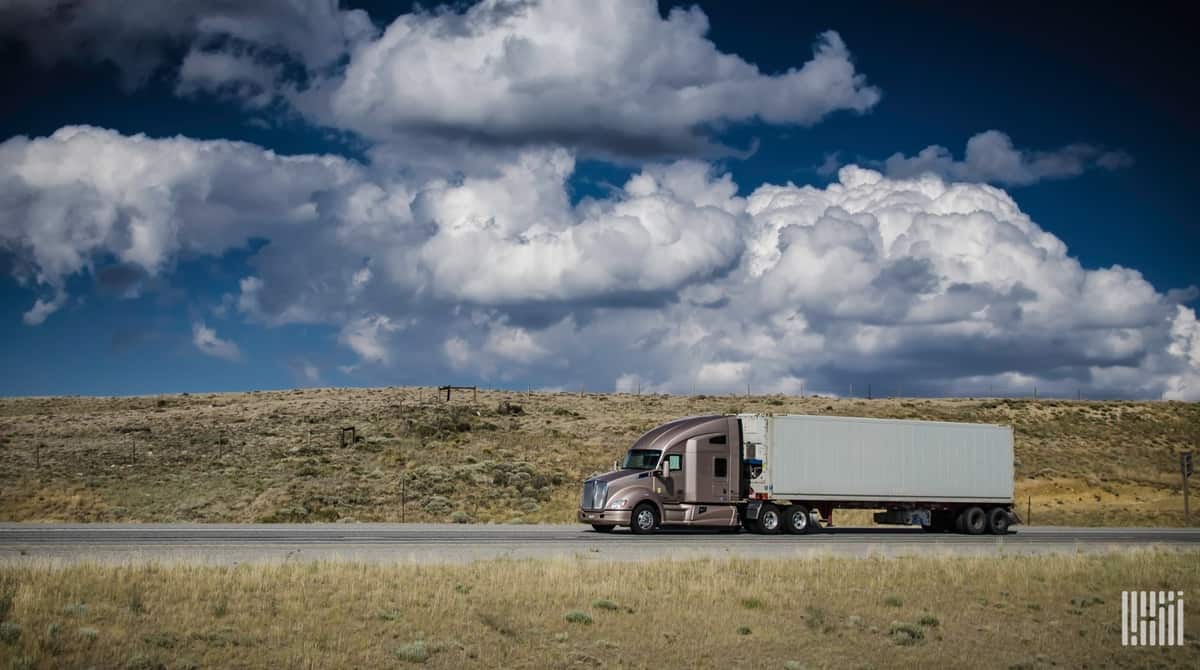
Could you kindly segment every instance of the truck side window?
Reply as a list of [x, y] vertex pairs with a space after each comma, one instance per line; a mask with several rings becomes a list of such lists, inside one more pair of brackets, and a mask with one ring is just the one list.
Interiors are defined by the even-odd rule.
[[682, 470], [682, 455], [678, 454], [669, 454], [668, 457], [669, 470], [674, 471]]
[[714, 458], [713, 473], [714, 478], [723, 478], [727, 476], [727, 458]]

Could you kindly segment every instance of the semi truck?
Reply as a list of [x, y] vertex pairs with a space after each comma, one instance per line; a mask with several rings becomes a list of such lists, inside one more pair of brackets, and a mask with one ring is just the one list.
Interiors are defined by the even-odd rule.
[[615, 470], [585, 480], [577, 519], [601, 533], [628, 526], [634, 534], [650, 534], [665, 526], [706, 527], [734, 532], [806, 534], [833, 523], [833, 510], [850, 508], [883, 510], [873, 515], [877, 524], [918, 525], [928, 532], [988, 533], [1005, 534], [1018, 519], [1013, 510], [1013, 435], [1011, 427], [998, 425], [806, 415], [739, 414], [686, 417], [655, 427], [636, 440]]

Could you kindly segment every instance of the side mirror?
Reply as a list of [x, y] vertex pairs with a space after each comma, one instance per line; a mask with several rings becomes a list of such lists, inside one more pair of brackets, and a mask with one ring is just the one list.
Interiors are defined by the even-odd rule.
[[660, 464], [658, 472], [658, 476], [663, 479], [668, 479], [670, 475], [670, 465], [668, 460], [664, 459]]

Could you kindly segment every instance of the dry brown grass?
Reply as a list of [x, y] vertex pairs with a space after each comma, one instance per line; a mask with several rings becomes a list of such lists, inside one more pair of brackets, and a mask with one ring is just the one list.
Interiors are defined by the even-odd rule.
[[367, 565], [343, 563], [248, 565], [231, 568], [173, 565], [0, 567], [0, 597], [11, 599], [2, 624], [20, 636], [0, 645], [3, 667], [193, 668], [198, 667], [289, 668], [430, 666], [534, 668], [592, 666], [703, 668], [938, 667], [1038, 668], [1059, 667], [1200, 667], [1200, 618], [1187, 616], [1184, 648], [1134, 649], [1120, 647], [1120, 591], [1138, 589], [1200, 590], [1195, 552], [1148, 552], [1110, 555], [972, 558], [824, 559], [776, 561], [700, 561], [617, 564], [575, 560], [477, 563], [465, 566]]
[[[609, 467], [639, 433], [663, 421], [686, 415], [743, 411], [845, 415], [1002, 423], [1015, 427], [1018, 507], [1024, 515], [1027, 495], [1032, 497], [1035, 523], [1182, 525], [1176, 452], [1195, 446], [1200, 433], [1200, 407], [1197, 403], [978, 399], [835, 399], [774, 396], [640, 396], [616, 394], [481, 392], [478, 403], [457, 394], [450, 404], [437, 399], [431, 389], [387, 388], [379, 389], [310, 389], [293, 391], [122, 398], [36, 398], [0, 400], [0, 519], [82, 521], [399, 521], [402, 517], [402, 477], [405, 521], [572, 522], [581, 479]], [[360, 441], [346, 450], [338, 447], [338, 428], [355, 425]]]

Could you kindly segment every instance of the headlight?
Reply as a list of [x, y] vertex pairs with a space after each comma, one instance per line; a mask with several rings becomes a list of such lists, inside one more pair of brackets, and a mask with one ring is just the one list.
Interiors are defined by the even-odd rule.
[[628, 501], [625, 497], [621, 499], [615, 499], [609, 502], [608, 507], [611, 509], [621, 509], [625, 507]]

